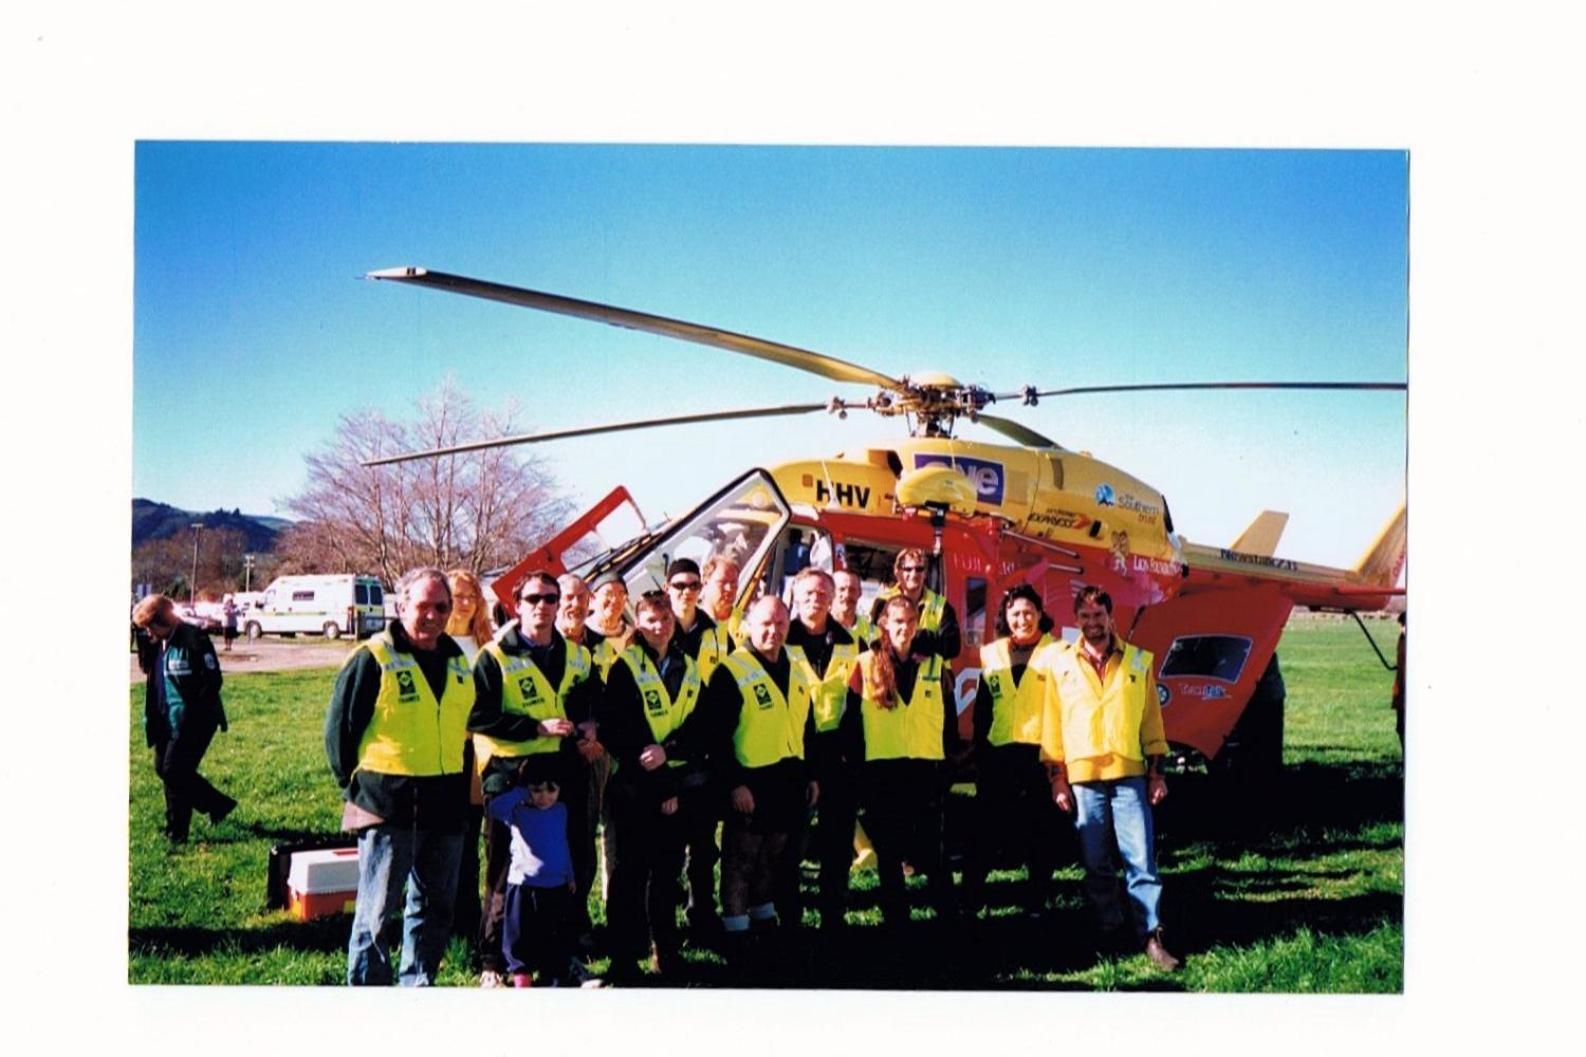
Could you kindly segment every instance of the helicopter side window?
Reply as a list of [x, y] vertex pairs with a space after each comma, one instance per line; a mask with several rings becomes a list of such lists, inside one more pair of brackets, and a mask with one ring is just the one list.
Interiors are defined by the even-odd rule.
[[982, 577], [967, 577], [965, 583], [965, 617], [960, 622], [964, 655], [973, 656], [980, 646], [996, 637], [995, 628], [995, 613], [987, 611], [987, 580]]
[[829, 534], [812, 526], [802, 525], [788, 528], [783, 534], [776, 554], [767, 572], [767, 591], [775, 584], [775, 593], [792, 605], [792, 583], [797, 574], [807, 568], [815, 568], [830, 573], [834, 568], [834, 547]]
[[621, 573], [633, 598], [646, 591], [665, 589], [667, 566], [676, 559], [688, 557], [703, 567], [713, 557], [726, 556], [740, 567], [739, 602], [754, 589], [751, 576], [763, 563], [790, 517], [790, 510], [773, 482], [764, 472], [756, 469], [724, 488], [630, 558]]
[[1210, 635], [1206, 636], [1183, 636], [1174, 640], [1161, 667], [1160, 677], [1184, 676], [1212, 678], [1232, 683], [1237, 681], [1245, 666], [1253, 641], [1247, 637]]

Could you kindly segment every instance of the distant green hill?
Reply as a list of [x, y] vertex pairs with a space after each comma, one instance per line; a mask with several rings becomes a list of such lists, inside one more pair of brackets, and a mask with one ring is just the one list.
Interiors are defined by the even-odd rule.
[[234, 509], [229, 511], [221, 509], [205, 512], [186, 511], [169, 505], [142, 498], [133, 498], [132, 503], [132, 544], [134, 548], [146, 541], [180, 536], [189, 533], [193, 522], [202, 522], [207, 530], [230, 529], [243, 533], [249, 550], [262, 553], [271, 551], [280, 532], [293, 523], [278, 517], [245, 515]]

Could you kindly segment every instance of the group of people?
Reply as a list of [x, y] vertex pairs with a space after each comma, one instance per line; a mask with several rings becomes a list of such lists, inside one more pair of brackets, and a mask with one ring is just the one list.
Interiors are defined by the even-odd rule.
[[[926, 554], [904, 549], [869, 614], [858, 613], [862, 585], [856, 573], [805, 568], [791, 581], [792, 606], [769, 594], [736, 609], [739, 569], [727, 558], [672, 561], [664, 588], [629, 600], [624, 582], [531, 572], [517, 584], [513, 619], [492, 633], [478, 581], [469, 573], [416, 568], [398, 583], [399, 619], [355, 650], [337, 678], [324, 728], [327, 758], [347, 801], [343, 825], [358, 832], [361, 872], [347, 965], [350, 984], [431, 984], [453, 933], [475, 939], [482, 986], [595, 984], [583, 960], [594, 948], [588, 901], [597, 880], [597, 838], [604, 841], [607, 983], [677, 972], [684, 935], [677, 918], [686, 906], [689, 932], [753, 978], [797, 957], [802, 916], [799, 862], [808, 855], [819, 864], [816, 907], [822, 933], [843, 932], [857, 821], [875, 846], [883, 927], [908, 927], [905, 872], [923, 872], [937, 921], [952, 923], [983, 909], [987, 871], [1010, 850], [1029, 865], [1024, 912], [1043, 916], [1052, 888], [1062, 812], [1073, 813], [1088, 894], [1108, 947], [1142, 950], [1162, 969], [1179, 965], [1162, 944], [1151, 810], [1167, 793], [1158, 765], [1166, 750], [1150, 655], [1117, 637], [1106, 592], [1084, 587], [1075, 598], [1076, 643], [1055, 639], [1038, 591], [1021, 584], [1000, 600], [997, 639], [982, 648], [972, 747], [960, 745], [950, 663], [963, 648], [954, 607], [926, 585]], [[955, 889], [944, 856], [942, 819], [950, 766], [972, 753], [977, 777], [975, 819], [960, 886]], [[1127, 903], [1115, 874], [1121, 858]]]

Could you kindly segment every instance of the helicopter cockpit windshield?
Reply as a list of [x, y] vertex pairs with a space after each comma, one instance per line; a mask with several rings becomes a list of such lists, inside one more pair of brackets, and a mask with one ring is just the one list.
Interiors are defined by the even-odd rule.
[[766, 472], [758, 469], [745, 473], [709, 498], [691, 513], [673, 523], [625, 559], [618, 568], [632, 598], [646, 591], [665, 589], [667, 565], [678, 558], [690, 558], [703, 568], [708, 560], [719, 555], [732, 559], [740, 567], [740, 597], [752, 589], [753, 575], [760, 568], [791, 517], [790, 507]]

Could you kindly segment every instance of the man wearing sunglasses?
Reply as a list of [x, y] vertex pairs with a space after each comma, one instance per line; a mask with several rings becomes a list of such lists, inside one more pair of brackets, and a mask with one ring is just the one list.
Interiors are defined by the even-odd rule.
[[[476, 698], [469, 720], [488, 813], [490, 798], [510, 790], [517, 767], [529, 756], [547, 754], [557, 760], [554, 768], [567, 810], [574, 872], [582, 894], [579, 933], [588, 933], [587, 897], [595, 859], [584, 825], [589, 782], [588, 763], [579, 746], [589, 753], [594, 739], [593, 712], [602, 684], [588, 648], [565, 639], [556, 626], [561, 594], [557, 579], [546, 571], [530, 572], [517, 587], [517, 617], [480, 651], [474, 666]], [[481, 986], [501, 986], [504, 963], [502, 936], [511, 835], [506, 826], [493, 819], [487, 829], [485, 864], [487, 893], [480, 935]]]
[[879, 627], [881, 613], [889, 599], [901, 595], [914, 602], [920, 615], [912, 648], [916, 653], [938, 655], [948, 662], [957, 657], [962, 649], [961, 633], [954, 608], [944, 597], [926, 586], [927, 560], [925, 552], [918, 548], [905, 548], [898, 553], [894, 562], [895, 584], [878, 592], [872, 609], [871, 626]]
[[[695, 939], [713, 941], [721, 931], [721, 919], [717, 909], [715, 868], [720, 856], [717, 840], [717, 828], [722, 819], [722, 792], [708, 773], [700, 772], [694, 779], [701, 783], [695, 799], [699, 809], [690, 811], [685, 821], [687, 854], [686, 871], [688, 880], [687, 917]], [[667, 568], [667, 588], [675, 620], [673, 640], [682, 653], [696, 661], [701, 680], [708, 683], [713, 672], [731, 648], [726, 625], [717, 623], [700, 604], [705, 581], [698, 564], [689, 558], [675, 559]], [[736, 566], [731, 567], [731, 575], [736, 581]]]

